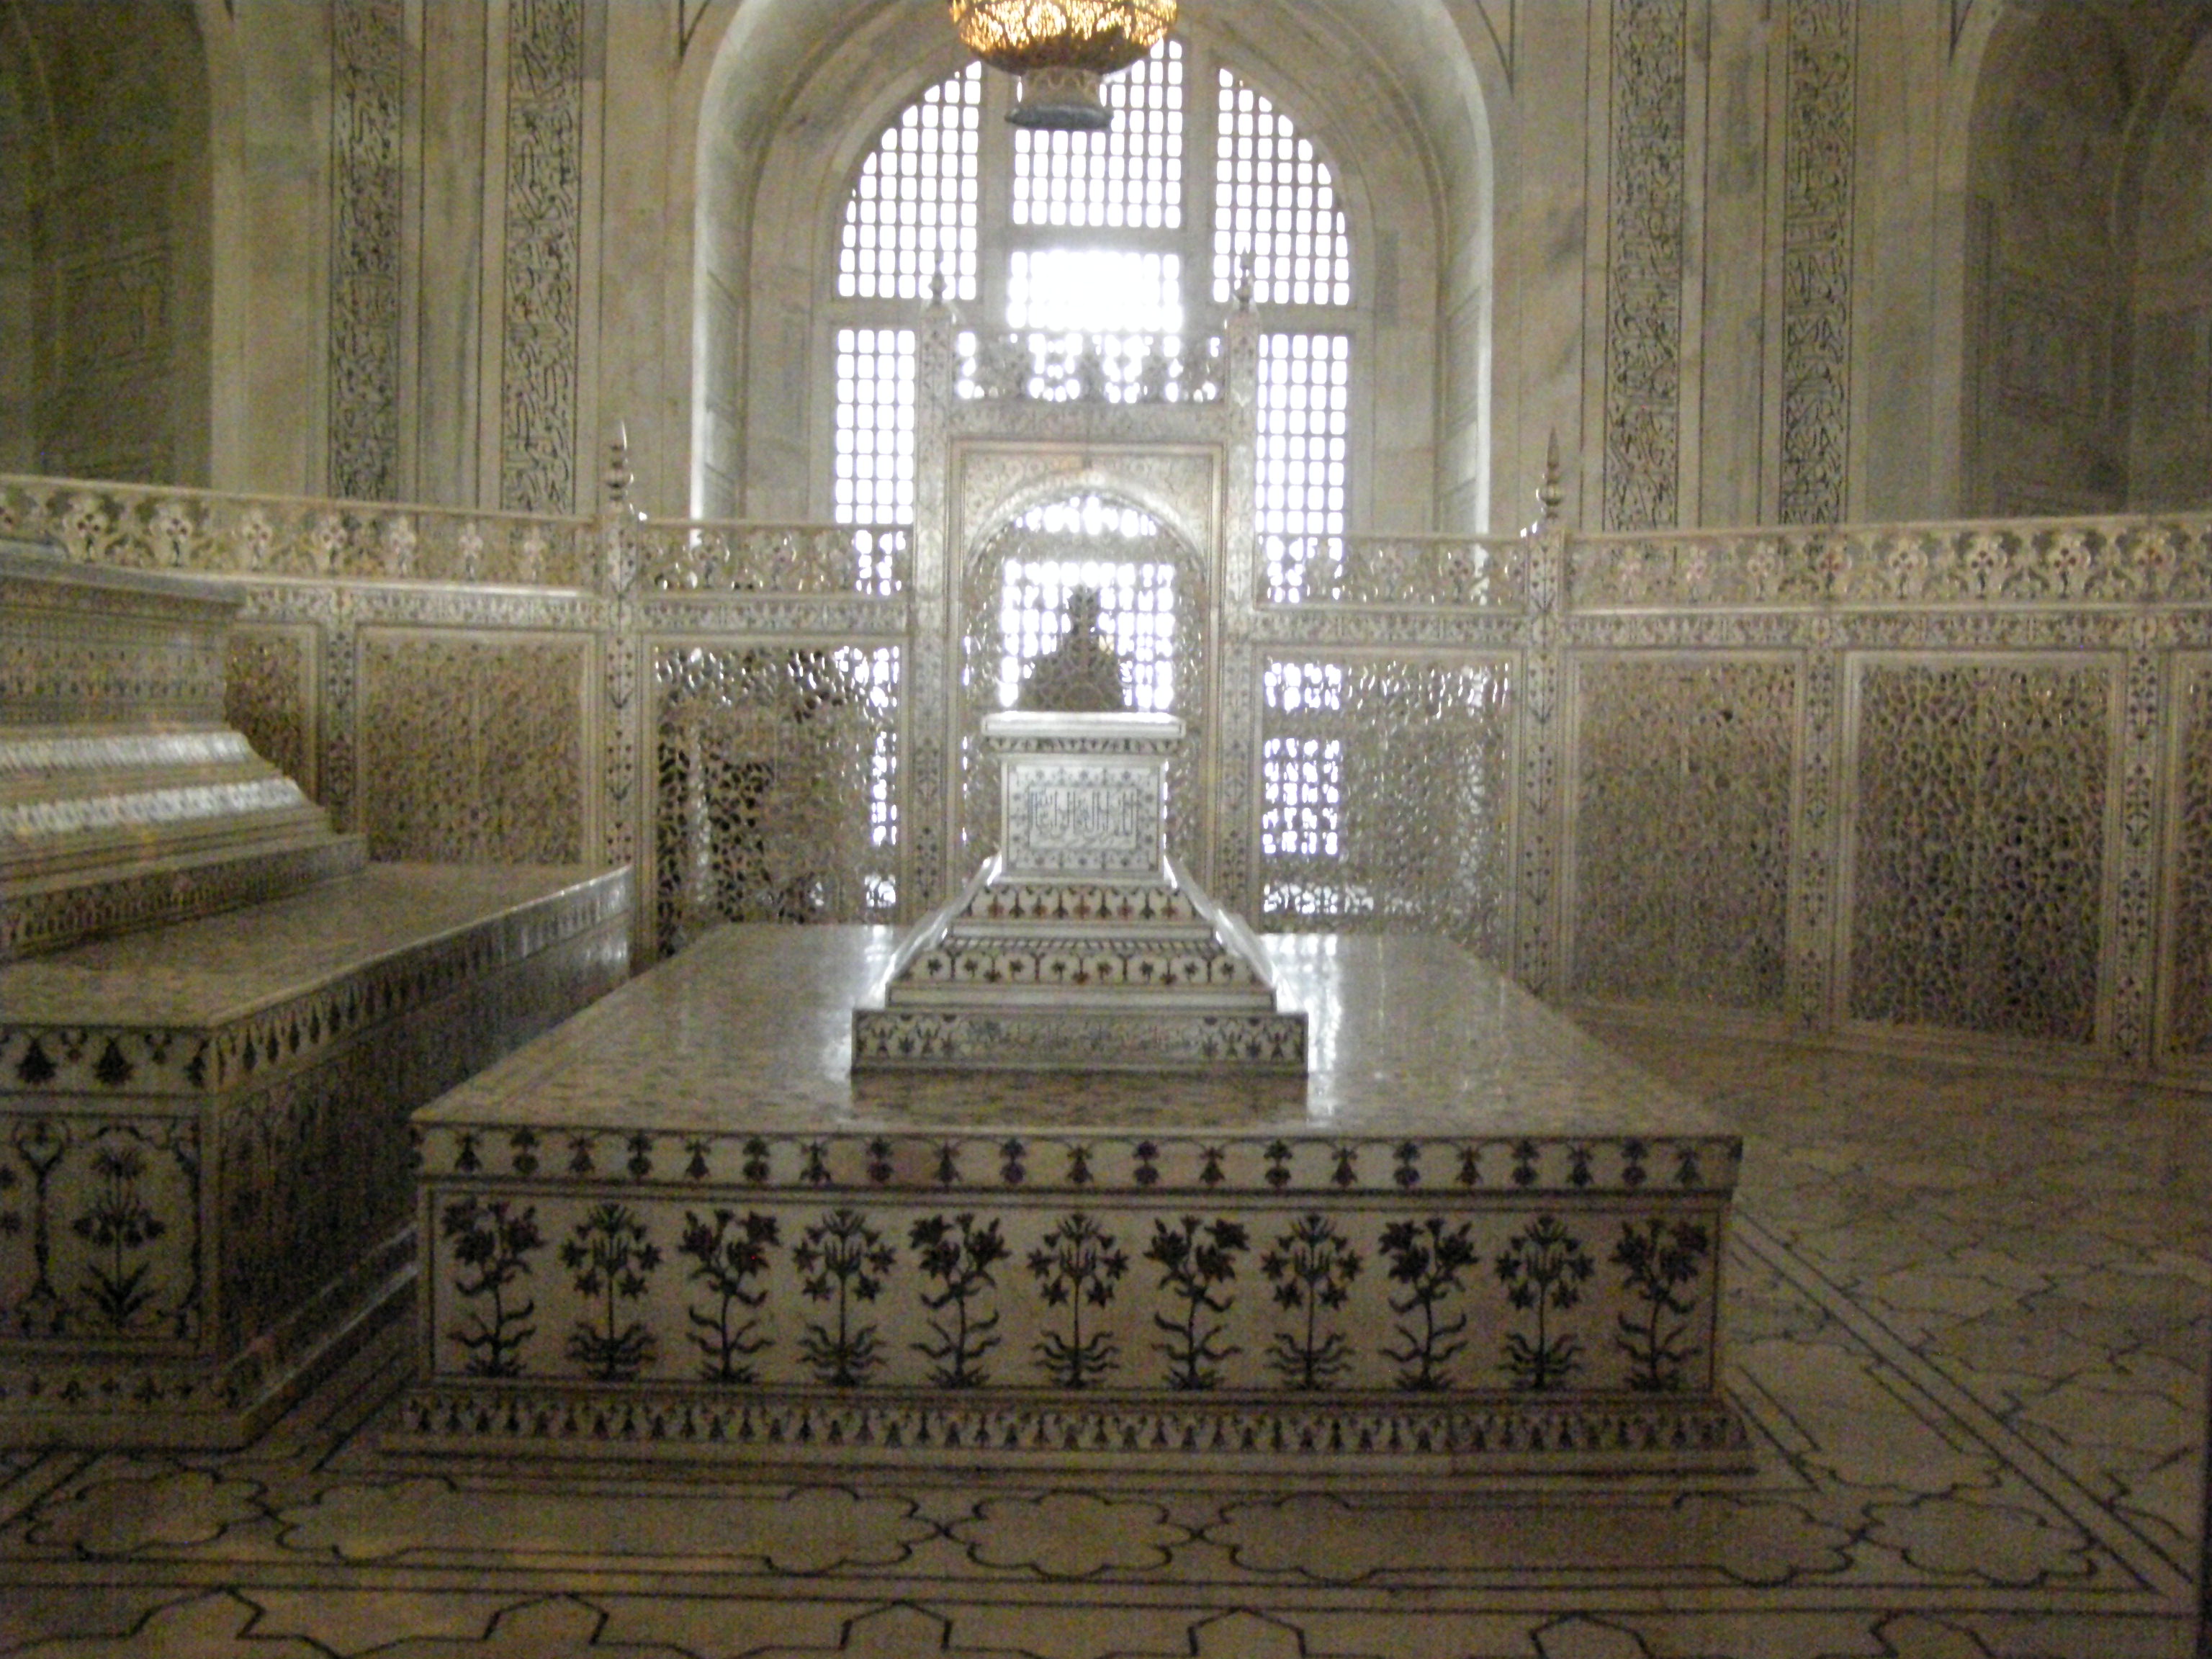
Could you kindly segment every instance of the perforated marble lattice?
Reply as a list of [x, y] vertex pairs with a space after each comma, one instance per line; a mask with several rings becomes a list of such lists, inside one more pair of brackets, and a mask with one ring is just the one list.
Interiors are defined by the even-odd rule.
[[898, 847], [897, 720], [903, 654], [896, 648], [669, 647], [654, 653], [658, 791], [653, 824], [655, 920], [660, 950], [671, 953], [722, 921], [890, 921], [896, 913]]
[[1781, 1006], [1786, 975], [1790, 813], [1797, 673], [1791, 664], [1772, 660], [1706, 663], [1624, 656], [1583, 661], [1576, 676], [1578, 729], [1575, 754], [1571, 988], [1577, 995], [1762, 1009]]
[[1261, 673], [1261, 926], [1275, 930], [1374, 930], [1437, 933], [1495, 962], [1505, 959], [1511, 926], [1512, 686], [1505, 662], [1389, 659], [1270, 660]]
[[2178, 1055], [2212, 1054], [2212, 659], [2199, 659], [2188, 679], [2179, 712], [2180, 728], [2175, 758], [2174, 911], [2168, 1049]]
[[361, 795], [356, 815], [375, 859], [454, 863], [566, 864], [582, 859], [584, 841], [584, 642], [426, 639], [367, 633], [360, 647]]
[[2110, 748], [2112, 673], [2102, 666], [1973, 664], [1938, 667], [1872, 663], [1859, 682], [1848, 1002], [1850, 1018], [2087, 1044], [2095, 1037]]

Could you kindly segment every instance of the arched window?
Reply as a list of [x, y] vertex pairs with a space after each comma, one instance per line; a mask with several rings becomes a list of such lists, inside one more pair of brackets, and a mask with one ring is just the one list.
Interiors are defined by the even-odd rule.
[[[1262, 324], [1255, 526], [1264, 537], [1322, 538], [1343, 535], [1349, 514], [1356, 282], [1347, 218], [1331, 167], [1280, 108], [1204, 48], [1172, 39], [1104, 88], [1117, 119], [1106, 133], [1043, 132], [1005, 126], [1008, 82], [973, 65], [927, 90], [887, 126], [866, 159], [845, 205], [836, 276], [831, 504], [842, 523], [897, 523], [912, 516], [916, 323], [937, 282], [977, 330], [1024, 331], [1042, 362], [1066, 336], [1097, 337], [1109, 371], [1108, 396], [1133, 381], [1151, 354], [1171, 358], [1201, 337], [1247, 282]], [[1296, 581], [1279, 559], [1270, 575], [1279, 587]]]

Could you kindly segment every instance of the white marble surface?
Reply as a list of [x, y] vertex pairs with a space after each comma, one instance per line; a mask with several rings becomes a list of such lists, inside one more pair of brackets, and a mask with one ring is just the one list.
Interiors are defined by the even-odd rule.
[[423, 944], [586, 883], [592, 878], [573, 868], [485, 867], [378, 865], [354, 876], [269, 904], [70, 948], [53, 955], [0, 966], [0, 1024], [18, 1024], [203, 1026], [235, 1019], [320, 985], [348, 969], [403, 949]]
[[1383, 1133], [1401, 1129], [1547, 1137], [1686, 1136], [1723, 1133], [1718, 1121], [1684, 1094], [1650, 1077], [1455, 947], [1437, 940], [1306, 935], [1265, 939], [1285, 1007], [1305, 1011], [1311, 1024], [1314, 1069], [1304, 1080], [1144, 1076], [1055, 1079], [1048, 1097], [1025, 1073], [852, 1078], [848, 1071], [849, 1009], [888, 963], [896, 937], [889, 928], [753, 927], [721, 929], [425, 1109], [417, 1121], [570, 1128], [623, 1126], [683, 1133], [803, 1127], [1050, 1127], [1079, 1122], [1217, 1128], [1250, 1135], [1318, 1128]]

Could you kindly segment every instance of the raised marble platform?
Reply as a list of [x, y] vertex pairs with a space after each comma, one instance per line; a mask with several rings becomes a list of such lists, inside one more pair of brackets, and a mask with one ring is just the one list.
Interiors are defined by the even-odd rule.
[[289, 898], [0, 965], [0, 1444], [222, 1444], [243, 1442], [412, 1274], [413, 1174], [405, 1119], [414, 1109], [622, 981], [628, 969], [629, 873], [374, 866]]
[[455, 1453], [1249, 1470], [1332, 1476], [1730, 1470], [1749, 1462], [1743, 1427], [1718, 1385], [1719, 1273], [1741, 1144], [1710, 1115], [1443, 942], [1309, 935], [1261, 941], [1284, 1002], [1309, 1022], [1311, 1075], [850, 1073], [849, 1007], [893, 961], [895, 936], [881, 928], [725, 927], [420, 1112], [420, 1370], [390, 1433], [398, 1445]]

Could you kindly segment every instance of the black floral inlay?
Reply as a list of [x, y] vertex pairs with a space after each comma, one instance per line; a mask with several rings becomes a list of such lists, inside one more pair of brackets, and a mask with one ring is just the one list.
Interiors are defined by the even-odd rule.
[[1029, 1256], [1027, 1265], [1047, 1307], [1066, 1307], [1070, 1314], [1067, 1336], [1048, 1331], [1033, 1348], [1037, 1365], [1054, 1385], [1073, 1389], [1089, 1388], [1118, 1365], [1118, 1347], [1109, 1332], [1097, 1331], [1085, 1337], [1083, 1315], [1086, 1306], [1103, 1310], [1114, 1300], [1116, 1284], [1127, 1272], [1127, 1257], [1093, 1218], [1077, 1211], [1064, 1217]]
[[1160, 1288], [1182, 1305], [1179, 1319], [1156, 1311], [1152, 1322], [1168, 1340], [1152, 1346], [1169, 1360], [1168, 1386], [1177, 1390], [1204, 1390], [1219, 1386], [1221, 1364], [1242, 1350], [1223, 1341], [1220, 1319], [1232, 1306], [1232, 1298], [1218, 1291], [1235, 1278], [1237, 1257], [1249, 1248], [1249, 1231], [1241, 1223], [1219, 1218], [1208, 1223], [1197, 1216], [1183, 1216], [1176, 1226], [1158, 1219], [1145, 1257], [1162, 1267]]
[[537, 1223], [535, 1206], [514, 1209], [507, 1200], [479, 1200], [473, 1194], [449, 1201], [440, 1213], [440, 1226], [457, 1268], [452, 1280], [454, 1293], [465, 1301], [488, 1303], [488, 1310], [470, 1310], [465, 1322], [448, 1327], [446, 1334], [465, 1352], [464, 1372], [479, 1377], [511, 1377], [521, 1375], [520, 1355], [524, 1344], [534, 1334], [532, 1299], [509, 1305], [508, 1288], [532, 1271], [529, 1258], [544, 1242]]
[[935, 1291], [923, 1291], [920, 1299], [931, 1315], [931, 1340], [913, 1345], [932, 1364], [931, 1380], [935, 1386], [957, 1389], [984, 1386], [989, 1380], [980, 1362], [1003, 1340], [994, 1333], [1000, 1319], [997, 1310], [981, 1313], [973, 1305], [983, 1292], [995, 1289], [994, 1267], [1012, 1255], [996, 1218], [978, 1226], [973, 1213], [963, 1212], [952, 1217], [935, 1216], [915, 1221], [908, 1237], [920, 1272], [941, 1287]]
[[758, 1320], [752, 1316], [767, 1299], [767, 1291], [756, 1284], [769, 1267], [769, 1249], [780, 1243], [778, 1220], [772, 1215], [716, 1208], [708, 1218], [688, 1210], [678, 1251], [693, 1263], [686, 1277], [705, 1285], [716, 1300], [708, 1309], [687, 1308], [690, 1341], [704, 1358], [700, 1374], [709, 1382], [746, 1385], [757, 1381], [755, 1368], [745, 1362], [771, 1345], [757, 1333]]
[[641, 1300], [661, 1260], [660, 1249], [650, 1242], [643, 1221], [627, 1205], [608, 1202], [593, 1206], [561, 1248], [560, 1261], [571, 1273], [577, 1292], [599, 1301], [595, 1317], [579, 1321], [565, 1345], [568, 1357], [589, 1369], [598, 1381], [632, 1380], [655, 1355], [658, 1345], [651, 1331], [641, 1322], [623, 1320], [621, 1304]]

